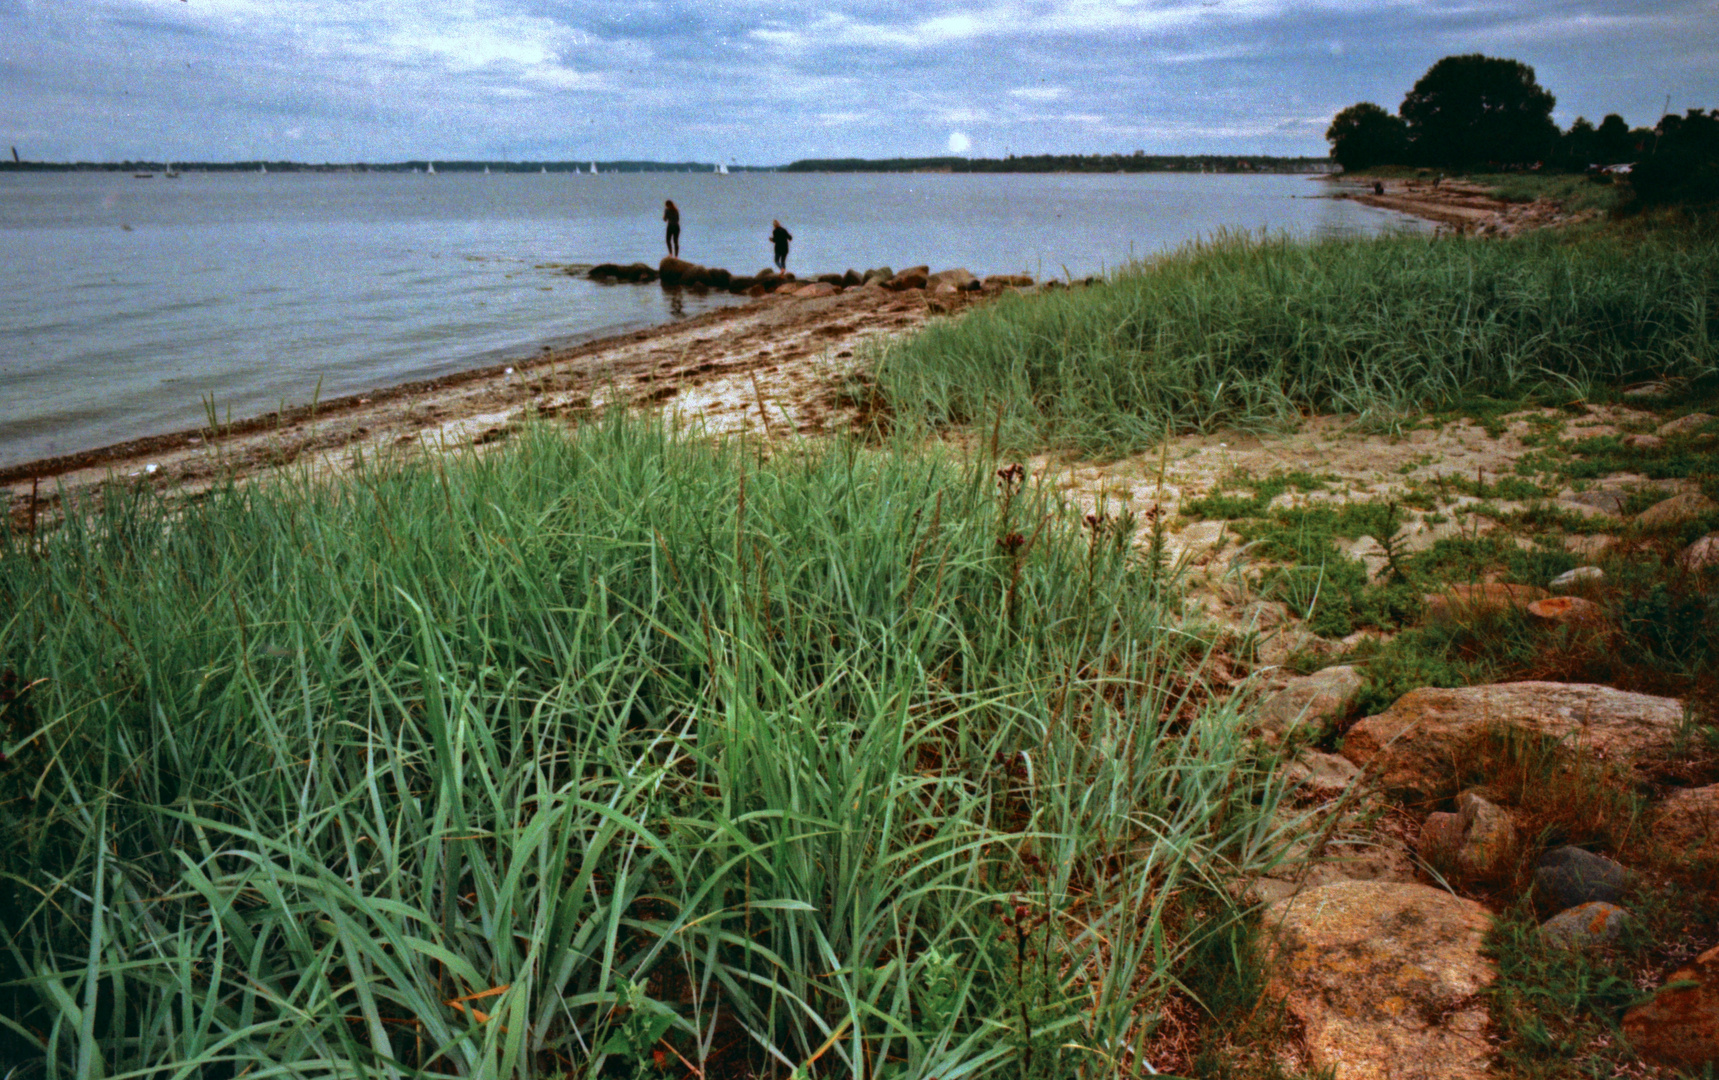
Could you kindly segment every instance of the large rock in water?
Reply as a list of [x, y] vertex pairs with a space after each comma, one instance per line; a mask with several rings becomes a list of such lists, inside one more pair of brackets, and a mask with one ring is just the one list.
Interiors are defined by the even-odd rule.
[[690, 283], [700, 278], [705, 270], [702, 266], [670, 256], [662, 259], [658, 268], [658, 274], [663, 284], [670, 285]]
[[1650, 1001], [1629, 1010], [1623, 1018], [1623, 1030], [1632, 1047], [1647, 1060], [1694, 1069], [1719, 1060], [1719, 946], [1699, 955], [1692, 964], [1673, 973], [1666, 986]]
[[1598, 759], [1626, 764], [1669, 748], [1682, 721], [1683, 709], [1678, 700], [1622, 691], [1601, 685], [1519, 682], [1454, 689], [1423, 688], [1404, 695], [1386, 712], [1363, 719], [1347, 732], [1342, 751], [1346, 758], [1372, 771], [1387, 790], [1407, 802], [1422, 802], [1448, 792], [1453, 785], [1456, 765], [1492, 734], [1536, 735], [1564, 742], [1572, 752], [1579, 747]]
[[1269, 906], [1262, 923], [1276, 931], [1272, 946], [1276, 959], [1269, 992], [1281, 998], [1303, 1026], [1312, 1067], [1331, 1070], [1335, 1080], [1463, 1080], [1492, 1076], [1486, 1032], [1489, 1011], [1475, 996], [1495, 977], [1480, 948], [1491, 919], [1480, 905], [1425, 885], [1347, 880], [1312, 889]]
[[647, 283], [656, 279], [659, 273], [644, 263], [636, 263], [625, 265], [603, 263], [593, 267], [587, 273], [586, 278], [605, 283], [625, 282], [630, 283]]

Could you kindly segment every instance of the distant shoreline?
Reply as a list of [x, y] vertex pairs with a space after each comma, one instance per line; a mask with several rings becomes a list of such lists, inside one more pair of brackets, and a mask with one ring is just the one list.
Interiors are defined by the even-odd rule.
[[178, 173], [425, 173], [579, 174], [636, 173], [777, 173], [865, 173], [1066, 174], [1173, 173], [1330, 175], [1338, 169], [1328, 158], [1243, 155], [1041, 155], [977, 158], [805, 159], [778, 166], [624, 160], [606, 161], [518, 161], [415, 159], [393, 162], [318, 163], [258, 159], [228, 162], [169, 161], [70, 162], [0, 161], [0, 173], [116, 172], [164, 174], [171, 170]]

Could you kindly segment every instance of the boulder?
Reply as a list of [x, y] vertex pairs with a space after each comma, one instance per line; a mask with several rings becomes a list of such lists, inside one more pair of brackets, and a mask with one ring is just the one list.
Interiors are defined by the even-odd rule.
[[1524, 608], [1533, 601], [1544, 598], [1549, 594], [1544, 590], [1533, 586], [1510, 584], [1486, 583], [1465, 585], [1451, 585], [1441, 592], [1424, 596], [1424, 618], [1434, 622], [1452, 622], [1484, 616], [1507, 610]]
[[978, 279], [965, 268], [956, 268], [938, 272], [929, 276], [927, 284], [930, 288], [946, 285], [952, 286], [956, 291], [975, 291], [982, 287]]
[[1670, 497], [1655, 504], [1636, 517], [1636, 524], [1645, 529], [1659, 529], [1679, 525], [1686, 521], [1719, 512], [1719, 504], [1701, 494], [1691, 492]]
[[1616, 537], [1604, 534], [1592, 534], [1590, 535], [1570, 535], [1565, 538], [1564, 545], [1569, 552], [1584, 558], [1598, 558], [1606, 554], [1618, 542]]
[[850, 267], [842, 276], [841, 284], [845, 287], [851, 288], [861, 286], [864, 282], [864, 277]]
[[886, 288], [896, 291], [902, 291], [908, 289], [925, 289], [929, 279], [929, 270], [927, 266], [922, 265], [901, 271], [884, 283]]
[[1664, 437], [1672, 437], [1690, 434], [1712, 422], [1715, 418], [1708, 414], [1698, 412], [1689, 414], [1661, 425], [1657, 430], [1657, 435]]
[[1690, 544], [1678, 557], [1678, 565], [1686, 571], [1697, 572], [1719, 565], [1719, 533], [1711, 533]]
[[1628, 448], [1645, 451], [1660, 449], [1664, 444], [1664, 439], [1656, 435], [1642, 434], [1633, 434], [1624, 437], [1621, 441], [1624, 446]]
[[1597, 584], [1605, 578], [1603, 569], [1592, 566], [1580, 566], [1565, 572], [1553, 578], [1548, 587], [1555, 593], [1568, 592], [1586, 584]]
[[1477, 996], [1494, 978], [1494, 970], [1480, 950], [1491, 919], [1479, 904], [1424, 885], [1369, 881], [1341, 881], [1305, 891], [1268, 907], [1262, 924], [1275, 931], [1269, 946], [1275, 960], [1267, 993], [1282, 1000], [1304, 1028], [1306, 1046], [1314, 1070], [1328, 1070], [1336, 1080], [1469, 1080], [1489, 1076], [1488, 1008]]
[[1024, 288], [1031, 287], [1034, 283], [1034, 279], [1029, 275], [990, 275], [985, 277], [982, 282], [984, 288]]
[[1364, 679], [1356, 668], [1349, 666], [1329, 667], [1310, 675], [1290, 679], [1284, 687], [1262, 702], [1254, 714], [1255, 721], [1268, 738], [1279, 738], [1297, 726], [1305, 724], [1320, 729], [1339, 719], [1362, 690]]
[[736, 293], [745, 293], [759, 283], [755, 277], [747, 276], [732, 276], [728, 286], [729, 291]]
[[809, 299], [836, 295], [842, 291], [840, 286], [819, 280], [815, 282], [798, 286], [794, 291], [794, 297], [801, 299]]
[[894, 277], [894, 271], [887, 266], [869, 270], [863, 275], [862, 284], [884, 284]]
[[1631, 919], [1627, 910], [1614, 904], [1601, 901], [1582, 903], [1559, 913], [1539, 926], [1538, 933], [1546, 943], [1558, 947], [1580, 950], [1614, 940], [1622, 934]]
[[844, 274], [826, 273], [817, 276], [815, 280], [820, 283], [824, 283], [840, 287], [844, 286], [845, 282]]
[[1719, 946], [1700, 954], [1693, 963], [1674, 972], [1665, 986], [1651, 1000], [1626, 1011], [1622, 1022], [1625, 1035], [1636, 1052], [1650, 1061], [1693, 1069], [1719, 1060]]
[[1632, 882], [1633, 876], [1629, 870], [1612, 860], [1578, 847], [1566, 846], [1545, 852], [1537, 862], [1534, 877], [1535, 900], [1543, 910], [1561, 911], [1587, 903], [1600, 902], [1615, 904]]
[[687, 283], [698, 280], [706, 269], [696, 264], [671, 256], [663, 257], [656, 271], [664, 285], [674, 285]]
[[1579, 597], [1567, 596], [1555, 596], [1529, 603], [1527, 610], [1536, 622], [1543, 625], [1594, 628], [1604, 626], [1606, 621], [1603, 609], [1597, 604]]
[[1650, 835], [1659, 845], [1681, 856], [1700, 859], [1719, 859], [1719, 783], [1698, 788], [1679, 789], [1664, 799], [1653, 811], [1650, 820]]
[[1450, 789], [1456, 761], [1490, 734], [1506, 731], [1563, 741], [1603, 759], [1626, 763], [1670, 747], [1682, 722], [1683, 710], [1679, 701], [1595, 685], [1540, 682], [1518, 682], [1453, 689], [1421, 688], [1404, 695], [1385, 712], [1362, 720], [1346, 733], [1342, 753], [1359, 766], [1372, 768], [1386, 789], [1413, 801], [1429, 800]]
[[604, 263], [592, 267], [586, 275], [588, 279], [604, 283], [640, 283], [649, 282], [656, 279], [657, 271], [642, 263], [624, 265]]

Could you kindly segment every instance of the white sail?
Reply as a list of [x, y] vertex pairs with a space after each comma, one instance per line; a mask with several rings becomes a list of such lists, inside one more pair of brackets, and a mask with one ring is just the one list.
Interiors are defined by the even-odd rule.
[[436, 172], [433, 162], [429, 162], [427, 165], [426, 173], [433, 176]]
[[484, 175], [491, 175], [491, 169], [486, 165], [484, 169]]

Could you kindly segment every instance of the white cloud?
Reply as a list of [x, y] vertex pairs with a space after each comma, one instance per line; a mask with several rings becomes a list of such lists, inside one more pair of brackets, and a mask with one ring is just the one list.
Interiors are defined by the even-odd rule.
[[957, 154], [963, 154], [970, 150], [972, 144], [970, 139], [964, 132], [956, 131], [950, 134], [948, 140], [948, 147], [951, 152]]
[[1046, 102], [1058, 100], [1066, 96], [1068, 92], [1067, 87], [1055, 86], [1040, 86], [1038, 87], [1022, 87], [1011, 89], [1007, 92], [1010, 96], [1029, 101], [1038, 102]]

